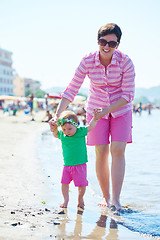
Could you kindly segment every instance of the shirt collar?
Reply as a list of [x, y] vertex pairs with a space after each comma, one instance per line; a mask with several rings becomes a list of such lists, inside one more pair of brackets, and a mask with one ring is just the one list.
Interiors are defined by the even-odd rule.
[[95, 60], [95, 65], [97, 66], [101, 64], [100, 60], [99, 59], [99, 51], [96, 51]]
[[[113, 53], [112, 59], [111, 62], [112, 65], [116, 65], [117, 63], [117, 51], [119, 50], [115, 50]], [[96, 66], [101, 65], [101, 63], [99, 59], [99, 51], [96, 51], [95, 60], [95, 64]]]
[[116, 49], [113, 53], [112, 59], [111, 62], [112, 65], [116, 65], [117, 63], [117, 51]]

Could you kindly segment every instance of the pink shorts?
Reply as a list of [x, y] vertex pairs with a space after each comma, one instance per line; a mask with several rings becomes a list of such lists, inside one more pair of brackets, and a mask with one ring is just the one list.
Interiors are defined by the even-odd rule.
[[[96, 127], [91, 131], [88, 133], [87, 138], [87, 145], [93, 146], [96, 145], [100, 145], [109, 144], [110, 142], [109, 138], [111, 137], [111, 142], [113, 141], [117, 141], [131, 143], [132, 141], [132, 111], [130, 111], [128, 112], [122, 116], [115, 118], [114, 119], [110, 113], [110, 115], [108, 119], [100, 119], [97, 123]], [[87, 114], [86, 118], [87, 120], [87, 124], [89, 123], [92, 118], [92, 116], [91, 114]]]
[[64, 184], [71, 184], [69, 183], [73, 180], [76, 187], [81, 187], [88, 186], [87, 175], [87, 165], [85, 162], [84, 164], [72, 166], [64, 166], [63, 169], [61, 183]]

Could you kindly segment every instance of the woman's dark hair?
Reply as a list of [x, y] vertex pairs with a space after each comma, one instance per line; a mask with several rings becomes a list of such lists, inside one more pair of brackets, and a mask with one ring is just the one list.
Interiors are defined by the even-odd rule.
[[101, 27], [98, 32], [98, 42], [99, 40], [102, 36], [104, 36], [110, 34], [115, 34], [117, 36], [117, 40], [119, 43], [122, 35], [122, 34], [121, 30], [119, 26], [113, 23], [108, 23], [110, 24], [106, 24]]

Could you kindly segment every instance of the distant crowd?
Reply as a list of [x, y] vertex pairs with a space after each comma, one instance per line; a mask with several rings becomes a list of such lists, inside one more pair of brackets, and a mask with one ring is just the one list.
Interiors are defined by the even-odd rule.
[[[8, 114], [8, 116], [16, 116], [16, 115], [18, 111], [22, 111], [25, 113], [23, 114], [28, 114], [32, 116], [32, 120], [34, 120], [34, 116], [33, 111], [35, 113], [39, 111], [44, 111], [46, 112], [43, 119], [42, 118], [42, 122], [48, 122], [54, 115], [57, 109], [57, 107], [59, 103], [60, 102], [55, 100], [49, 101], [50, 100], [46, 97], [46, 95], [44, 99], [40, 99], [34, 98], [34, 97], [33, 93], [26, 98], [26, 100], [19, 100], [15, 101], [5, 100], [0, 100], [0, 110], [2, 110], [4, 114]], [[86, 112], [84, 108], [84, 105], [80, 104], [76, 104], [69, 107], [69, 109], [74, 111], [79, 117], [80, 121], [82, 121], [84, 124], [85, 126], [86, 122]]]
[[155, 109], [160, 109], [160, 105], [154, 105], [150, 103], [144, 104], [141, 103], [141, 102], [138, 104], [134, 104], [133, 102], [133, 113], [139, 113], [137, 114], [141, 115], [142, 111], [147, 111], [150, 116], [152, 110]]
[[[21, 100], [16, 101], [12, 101], [0, 100], [0, 110], [3, 110], [3, 114], [4, 113], [8, 112], [9, 116], [13, 115], [16, 116], [17, 111], [19, 111], [23, 110], [25, 114], [29, 114], [30, 112], [31, 116], [34, 109], [34, 112], [39, 112], [37, 111], [42, 110], [46, 111], [46, 114], [43, 121], [48, 122], [54, 115], [56, 111], [58, 104], [58, 102], [48, 101], [48, 98], [46, 97], [43, 99], [35, 99], [33, 94], [32, 94], [27, 97], [26, 101], [19, 101]], [[141, 103], [137, 104], [133, 103], [133, 113], [141, 115], [142, 111], [147, 111], [149, 115], [150, 115], [153, 109], [160, 109], [160, 105], [154, 105], [150, 103], [144, 104]], [[84, 105], [80, 104], [76, 104], [76, 105], [69, 106], [68, 110], [69, 109], [72, 110], [78, 115], [80, 120], [84, 123], [85, 126], [86, 122], [86, 112], [84, 108]]]

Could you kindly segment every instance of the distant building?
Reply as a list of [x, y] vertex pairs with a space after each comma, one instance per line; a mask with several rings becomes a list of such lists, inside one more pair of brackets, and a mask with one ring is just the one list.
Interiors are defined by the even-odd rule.
[[36, 92], [40, 89], [41, 85], [40, 81], [31, 79], [29, 78], [24, 78], [25, 90], [25, 97], [28, 92], [28, 91], [32, 90], [30, 91], [35, 95]]
[[22, 78], [17, 74], [15, 74], [14, 77], [14, 82], [13, 80], [15, 88], [14, 89], [14, 95], [18, 96], [19, 97], [25, 97], [25, 87], [24, 78]]
[[12, 58], [12, 52], [8, 51], [9, 50], [5, 50], [1, 48], [0, 49], [0, 95], [14, 95], [14, 86], [13, 82], [14, 76], [13, 77]]

